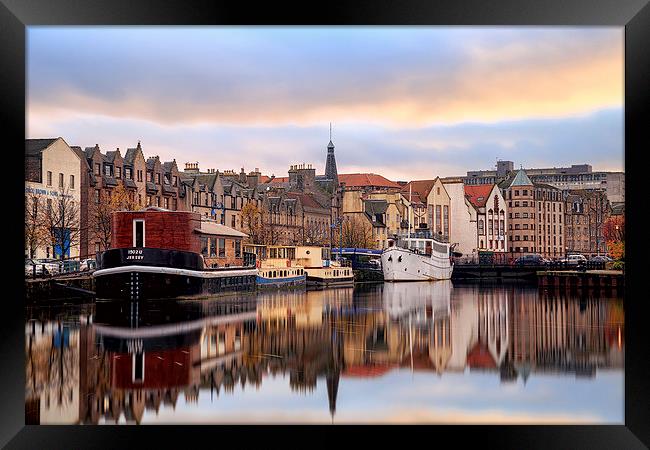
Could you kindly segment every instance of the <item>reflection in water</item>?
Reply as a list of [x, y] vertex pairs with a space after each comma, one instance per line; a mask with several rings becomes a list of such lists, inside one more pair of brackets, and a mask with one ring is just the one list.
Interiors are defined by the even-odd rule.
[[[316, 408], [335, 418], [340, 385], [384, 381], [372, 394], [387, 401], [388, 392], [415, 382], [415, 374], [436, 374], [431, 383], [445, 374], [462, 376], [455, 383], [468, 382], [483, 374], [499, 381], [502, 390], [520, 381], [524, 391], [531, 378], [551, 374], [555, 377], [594, 380], [604, 368], [622, 372], [624, 348], [623, 311], [621, 298], [576, 298], [563, 293], [544, 293], [526, 286], [453, 286], [450, 281], [432, 283], [396, 283], [325, 290], [277, 292], [209, 301], [101, 302], [75, 310], [65, 310], [51, 318], [34, 309], [26, 325], [26, 414], [28, 423], [140, 423], [168, 408], [182, 420], [183, 413], [212, 404], [226, 395], [243, 403], [248, 396], [263, 392], [265, 384], [286, 376], [292, 393], [276, 409], [284, 414], [298, 394], [319, 398], [319, 390], [326, 390], [328, 407], [322, 403]], [[354, 407], [363, 412], [363, 399], [356, 399]], [[256, 410], [250, 409], [245, 416], [254, 422]]]

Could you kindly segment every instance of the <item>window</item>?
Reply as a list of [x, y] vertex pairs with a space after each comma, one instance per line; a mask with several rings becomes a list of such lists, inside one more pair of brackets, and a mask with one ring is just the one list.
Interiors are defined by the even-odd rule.
[[444, 235], [448, 236], [449, 234], [449, 206], [444, 204], [443, 209], [443, 223]]
[[121, 167], [117, 167], [116, 170], [116, 176], [117, 178], [121, 178], [121, 169], [122, 171]]
[[125, 168], [125, 178], [128, 179], [132, 179], [132, 172], [131, 168]]
[[520, 213], [515, 213], [515, 218], [520, 218]]
[[63, 188], [64, 184], [64, 175], [63, 173], [59, 173], [59, 188]]
[[481, 235], [485, 234], [484, 233], [484, 223], [483, 219], [479, 219], [478, 226], [478, 233]]
[[173, 186], [176, 187], [177, 185], [177, 176], [173, 176]]
[[201, 244], [201, 254], [205, 257], [209, 256], [208, 255], [208, 238], [203, 236], [200, 238]]
[[109, 176], [108, 177], [112, 176], [111, 170], [111, 166], [107, 164], [104, 167], [104, 172], [105, 176]]
[[224, 258], [225, 256], [225, 238], [219, 238], [218, 241], [218, 246], [219, 244], [218, 251], [218, 255], [220, 258]]
[[440, 189], [438, 186], [437, 191], [437, 195], [440, 195]]
[[441, 205], [436, 205], [436, 232], [438, 232], [442, 231], [441, 210]]
[[100, 202], [100, 191], [101, 190], [97, 189], [95, 191], [95, 204], [99, 204]]
[[215, 257], [217, 256], [216, 249], [216, 242], [217, 238], [211, 238], [209, 239], [210, 243], [210, 257]]
[[172, 210], [176, 211], [177, 209], [177, 200], [178, 199], [174, 198], [172, 200]]
[[233, 215], [231, 219], [231, 225], [234, 229], [235, 227], [236, 217]]
[[235, 257], [239, 258], [240, 256], [241, 258], [241, 242], [240, 240], [236, 240], [235, 243]]
[[515, 203], [515, 207], [519, 207], [519, 202], [517, 201], [513, 202]]
[[166, 197], [164, 199], [164, 207], [165, 209], [169, 209], [169, 199], [170, 198]]
[[95, 163], [95, 169], [94, 174], [96, 175], [100, 175], [101, 173], [101, 164], [99, 163]]
[[74, 189], [75, 188], [74, 179], [74, 175], [70, 175], [70, 189]]
[[140, 205], [141, 207], [142, 203], [142, 195], [140, 194], [138, 194], [138, 205]]
[[138, 170], [137, 173], [137, 180], [138, 182], [142, 182], [143, 180], [143, 172], [142, 170]]
[[156, 173], [156, 184], [160, 184], [160, 173]]
[[158, 207], [162, 206], [160, 204], [160, 197], [156, 197], [156, 206]]
[[519, 190], [515, 190], [515, 196], [519, 196]]
[[144, 220], [138, 219], [133, 221], [133, 247], [145, 247], [145, 233]]
[[151, 196], [147, 196], [147, 206], [151, 206]]
[[[528, 195], [528, 191], [527, 190], [523, 190], [523, 196], [527, 196]], [[526, 206], [525, 203], [524, 206]]]

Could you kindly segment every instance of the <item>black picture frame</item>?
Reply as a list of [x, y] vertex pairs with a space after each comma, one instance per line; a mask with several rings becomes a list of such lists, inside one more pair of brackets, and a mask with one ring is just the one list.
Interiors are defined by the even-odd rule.
[[[645, 223], [639, 208], [627, 208], [627, 234], [635, 244], [627, 247], [626, 258], [629, 262], [625, 275], [625, 426], [451, 426], [389, 427], [338, 427], [334, 429], [319, 427], [210, 427], [188, 426], [114, 427], [24, 426], [24, 287], [18, 261], [23, 252], [19, 237], [24, 233], [19, 219], [23, 206], [23, 181], [25, 124], [26, 27], [33, 25], [416, 25], [539, 25], [613, 26], [625, 27], [625, 158], [627, 204], [638, 205], [643, 189], [643, 154], [649, 145], [643, 140], [648, 123], [650, 66], [650, 7], [647, 0], [512, 0], [493, 2], [472, 0], [408, 1], [369, 0], [343, 6], [340, 2], [303, 4], [296, 8], [271, 2], [255, 5], [240, 2], [123, 0], [0, 0], [0, 45], [3, 64], [0, 69], [0, 116], [8, 137], [4, 147], [6, 187], [5, 206], [5, 285], [11, 287], [4, 299], [0, 342], [4, 364], [0, 371], [3, 409], [0, 428], [0, 444], [12, 448], [86, 448], [197, 446], [200, 438], [208, 438], [208, 445], [217, 445], [227, 438], [246, 446], [255, 438], [264, 444], [313, 445], [315, 433], [322, 432], [325, 438], [342, 434], [359, 438], [369, 445], [385, 443], [387, 431], [399, 439], [433, 441], [447, 440], [455, 446], [471, 440], [491, 448], [644, 448], [650, 445], [650, 393], [648, 388], [649, 362], [646, 296], [641, 282], [643, 239], [640, 232]], [[293, 435], [297, 430], [306, 440], [301, 442]]]

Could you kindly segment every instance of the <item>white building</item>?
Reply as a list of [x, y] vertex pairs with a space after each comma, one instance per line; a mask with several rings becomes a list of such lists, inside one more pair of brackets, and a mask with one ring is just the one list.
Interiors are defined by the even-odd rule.
[[450, 242], [457, 244], [453, 251], [462, 253], [464, 257], [476, 255], [478, 238], [477, 233], [477, 211], [466, 196], [462, 180], [455, 180], [453, 181], [445, 181], [443, 184], [450, 198], [451, 220]]
[[[25, 147], [25, 189], [26, 207], [33, 193], [41, 200], [42, 207], [56, 207], [57, 201], [63, 194], [71, 196], [74, 203], [79, 210], [81, 205], [81, 155], [67, 144], [62, 137], [45, 139], [27, 139]], [[50, 244], [42, 242], [31, 256], [28, 247], [25, 252], [26, 257], [41, 258], [52, 258], [58, 251]], [[66, 256], [73, 257], [79, 257], [79, 242], [71, 244]]]
[[496, 184], [490, 185], [465, 185], [465, 195], [476, 211], [477, 219], [477, 250], [484, 251], [504, 252], [508, 251], [506, 232], [508, 226], [508, 222], [507, 204], [500, 190]]

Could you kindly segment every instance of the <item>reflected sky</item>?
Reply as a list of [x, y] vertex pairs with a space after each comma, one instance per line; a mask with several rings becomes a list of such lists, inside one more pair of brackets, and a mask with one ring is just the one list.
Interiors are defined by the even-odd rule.
[[274, 292], [216, 300], [143, 302], [134, 307], [128, 302], [102, 302], [59, 310], [30, 308], [26, 325], [26, 407], [31, 423], [444, 423], [511, 424], [624, 423], [624, 328], [622, 298], [614, 292], [586, 292], [581, 296], [520, 285], [482, 286], [446, 283], [400, 283], [311, 291]]

